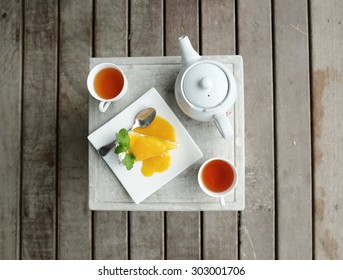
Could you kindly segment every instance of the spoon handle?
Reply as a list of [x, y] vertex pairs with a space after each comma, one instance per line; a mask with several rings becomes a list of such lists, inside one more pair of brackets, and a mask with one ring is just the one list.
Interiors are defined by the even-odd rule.
[[[115, 146], [117, 141], [116, 142], [116, 138], [114, 141], [103, 146], [98, 149], [98, 154], [103, 157], [107, 155], [114, 147]], [[134, 128], [138, 127], [137, 124], [135, 124], [127, 131], [129, 132], [133, 131]]]
[[98, 150], [98, 154], [103, 157], [107, 155], [113, 148], [116, 144], [117, 140], [114, 140], [114, 141], [99, 148]]
[[[98, 154], [103, 157], [107, 155], [113, 148], [116, 144], [117, 141], [115, 139], [114, 141], [103, 146], [98, 149]], [[131, 127], [128, 131], [129, 132], [133, 131], [135, 128], [139, 127], [139, 123], [136, 121]]]

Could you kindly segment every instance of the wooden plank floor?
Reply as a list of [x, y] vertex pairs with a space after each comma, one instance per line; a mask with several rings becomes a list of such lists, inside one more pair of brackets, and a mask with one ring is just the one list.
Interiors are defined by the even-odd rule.
[[[92, 0], [86, 1], [0, 0], [0, 259], [343, 259], [342, 163], [343, 159], [343, 3], [339, 0], [184, 0]], [[201, 54], [241, 54], [244, 60], [246, 145], [246, 210], [239, 212], [92, 212], [88, 208], [88, 94], [86, 83], [89, 57], [179, 55], [177, 40], [180, 35], [188, 35], [194, 46]]]

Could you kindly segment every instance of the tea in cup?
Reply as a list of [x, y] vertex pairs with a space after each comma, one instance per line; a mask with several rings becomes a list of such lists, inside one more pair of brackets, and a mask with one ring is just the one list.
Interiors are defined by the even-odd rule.
[[231, 162], [226, 159], [222, 158], [212, 158], [203, 163], [199, 170], [198, 175], [198, 182], [201, 189], [208, 195], [214, 197], [219, 198], [223, 207], [225, 204], [225, 196], [232, 192], [236, 186], [238, 177], [236, 168]]
[[117, 101], [123, 97], [127, 91], [128, 83], [125, 75], [121, 69], [117, 65], [110, 63], [102, 63], [95, 66], [90, 72], [87, 79], [87, 86], [90, 93], [94, 98], [100, 101], [99, 108], [100, 112], [105, 112], [109, 107], [112, 102]]

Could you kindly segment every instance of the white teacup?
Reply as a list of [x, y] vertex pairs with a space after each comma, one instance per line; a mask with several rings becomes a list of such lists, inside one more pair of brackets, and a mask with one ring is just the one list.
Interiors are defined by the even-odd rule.
[[[127, 91], [128, 85], [127, 79], [124, 73], [117, 65], [110, 63], [101, 63], [92, 68], [88, 76], [87, 81], [87, 86], [90, 93], [94, 98], [100, 101], [99, 108], [100, 112], [105, 112], [109, 107], [111, 103], [119, 100], [125, 95]], [[102, 97], [101, 96], [96, 90], [95, 87], [95, 80], [99, 72], [108, 68], [110, 68], [115, 69], [122, 79], [122, 80], [119, 81], [124, 84], [123, 85], [120, 91], [118, 89], [117, 95], [112, 98], [106, 99]]]
[[222, 206], [226, 205], [225, 204], [225, 197], [234, 190], [237, 184], [238, 176], [236, 167], [228, 160], [224, 158], [211, 158], [203, 163], [199, 170], [198, 175], [198, 181], [199, 185], [203, 192], [212, 197], [219, 198]]

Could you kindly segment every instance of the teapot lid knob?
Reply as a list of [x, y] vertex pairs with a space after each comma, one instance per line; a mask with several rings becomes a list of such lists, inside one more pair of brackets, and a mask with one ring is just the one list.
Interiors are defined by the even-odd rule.
[[203, 62], [196, 63], [190, 66], [186, 72], [181, 86], [185, 96], [190, 103], [201, 108], [213, 108], [219, 106], [227, 97], [229, 93], [229, 81], [227, 76], [223, 69], [214, 62], [202, 61]]
[[200, 87], [204, 89], [208, 89], [211, 88], [212, 84], [212, 82], [210, 78], [206, 77], [205, 77], [201, 79], [200, 82]]

